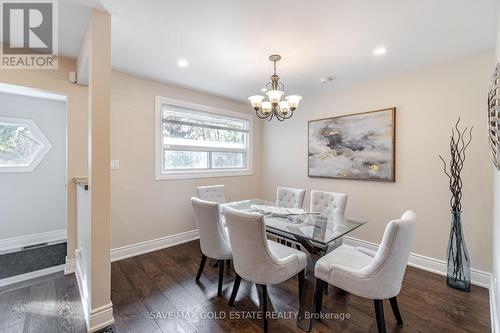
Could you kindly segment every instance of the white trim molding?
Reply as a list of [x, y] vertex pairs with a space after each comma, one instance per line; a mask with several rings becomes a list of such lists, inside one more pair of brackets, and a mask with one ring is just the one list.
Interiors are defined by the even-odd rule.
[[17, 283], [40, 277], [51, 274], [63, 271], [66, 265], [62, 264], [62, 265], [55, 266], [43, 269], [22, 274], [2, 279], [0, 279], [0, 287], [2, 287], [16, 283]]
[[75, 273], [81, 301], [87, 328], [89, 327], [89, 306], [90, 308], [89, 299], [89, 290], [88, 292], [87, 286], [84, 280], [83, 279], [84, 276], [82, 272], [81, 265], [81, 261], [79, 260], [77, 261], [76, 262], [76, 269]]
[[111, 260], [112, 262], [128, 258], [147, 253], [170, 247], [191, 241], [199, 238], [198, 229], [159, 238], [126, 246], [113, 249], [111, 249]]
[[10, 252], [21, 250], [23, 247], [38, 244], [44, 243], [53, 244], [60, 243], [66, 241], [67, 237], [67, 231], [68, 230], [64, 229], [59, 230], [41, 233], [23, 236], [5, 239], [0, 239], [0, 254], [4, 254]]
[[496, 292], [497, 294], [495, 277], [492, 273], [491, 278], [491, 284], [489, 290], [490, 307], [490, 311], [491, 325], [492, 333], [500, 333], [500, 324], [498, 320], [498, 316], [496, 300]]
[[110, 301], [108, 304], [92, 309], [89, 318], [87, 325], [88, 329], [88, 332], [95, 332], [111, 325], [114, 323], [113, 310], [113, 305]]
[[55, 273], [64, 271], [64, 264], [62, 265], [52, 266], [52, 267], [41, 269], [40, 270], [26, 273], [9, 277], [4, 279], [0, 279], [0, 287], [4, 287], [8, 285], [29, 280]]
[[[413, 253], [410, 253], [408, 264], [410, 266], [441, 275], [446, 277], [447, 271], [447, 266], [445, 261]], [[491, 274], [480, 270], [471, 268], [471, 283], [478, 286], [489, 289], [490, 288]], [[374, 251], [378, 249], [379, 244], [374, 243], [354, 238], [347, 236], [343, 236], [343, 243], [347, 245], [364, 247]]]

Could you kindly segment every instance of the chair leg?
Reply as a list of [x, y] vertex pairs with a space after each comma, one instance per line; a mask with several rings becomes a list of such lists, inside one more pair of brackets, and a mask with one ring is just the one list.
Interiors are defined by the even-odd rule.
[[236, 274], [234, 282], [233, 288], [229, 301], [228, 305], [232, 307], [234, 304], [241, 281], [241, 277], [237, 274]]
[[315, 313], [320, 313], [322, 310], [323, 290], [324, 283], [321, 279], [317, 278], [316, 277], [315, 296]]
[[218, 291], [217, 296], [220, 297], [221, 297], [222, 293], [223, 280], [224, 270], [224, 260], [220, 260], [218, 263], [219, 267], [219, 274], [218, 287]]
[[226, 260], [226, 264], [229, 268], [231, 265], [231, 260], [227, 259], [229, 260]]
[[303, 270], [298, 273], [298, 279], [299, 297], [299, 304], [302, 304], [302, 300], [304, 287], [305, 281], [305, 270]]
[[378, 332], [381, 333], [386, 333], [385, 321], [383, 307], [383, 300], [374, 299], [374, 303], [375, 311], [377, 324]]
[[200, 263], [199, 269], [195, 280], [198, 281], [200, 281], [199, 280], [204, 269], [204, 268], [207, 258], [203, 253], [202, 256]]
[[259, 285], [262, 291], [262, 308], [263, 328], [263, 332], [266, 333], [268, 332], [268, 327], [267, 308], [267, 300], [268, 296], [267, 291], [267, 285]]
[[403, 326], [403, 322], [402, 317], [400, 313], [396, 297], [394, 297], [389, 299], [393, 312], [399, 326]]

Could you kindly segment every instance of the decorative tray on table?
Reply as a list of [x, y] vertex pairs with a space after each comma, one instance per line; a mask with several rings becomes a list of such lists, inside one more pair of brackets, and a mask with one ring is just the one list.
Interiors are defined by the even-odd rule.
[[253, 210], [261, 213], [274, 215], [275, 216], [281, 216], [300, 215], [307, 214], [307, 213], [304, 209], [300, 208], [292, 208], [278, 207], [263, 205], [252, 205], [251, 208]]

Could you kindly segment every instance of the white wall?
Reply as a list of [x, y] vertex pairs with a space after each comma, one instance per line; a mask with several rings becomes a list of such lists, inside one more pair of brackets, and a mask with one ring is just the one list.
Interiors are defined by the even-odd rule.
[[0, 116], [33, 119], [40, 129], [51, 143], [52, 148], [33, 172], [0, 173], [0, 241], [7, 239], [66, 229], [66, 124], [66, 102], [4, 93], [0, 93]]
[[[491, 166], [486, 135], [485, 105], [493, 58], [492, 51], [466, 57], [379, 80], [341, 89], [332, 84], [316, 96], [306, 96], [292, 119], [282, 122], [274, 121], [266, 122], [263, 131], [263, 142], [273, 142], [263, 146], [263, 193], [267, 199], [273, 199], [277, 185], [305, 188], [309, 194], [311, 189], [326, 190], [349, 193], [347, 211], [349, 215], [368, 219], [368, 224], [354, 232], [351, 236], [379, 244], [387, 221], [399, 217], [407, 208], [416, 211], [418, 218], [417, 236], [412, 252], [429, 257], [444, 260], [450, 227], [450, 216], [448, 179], [444, 176], [438, 154], [449, 154], [449, 139], [450, 129], [460, 115], [464, 124], [474, 125], [473, 140], [469, 149], [463, 172], [464, 189], [463, 204], [463, 218], [465, 237], [472, 260], [471, 267], [490, 272], [491, 268], [491, 233], [492, 181]], [[397, 127], [396, 142], [396, 183], [311, 178], [307, 178], [307, 121], [321, 118], [381, 109], [396, 106]]]

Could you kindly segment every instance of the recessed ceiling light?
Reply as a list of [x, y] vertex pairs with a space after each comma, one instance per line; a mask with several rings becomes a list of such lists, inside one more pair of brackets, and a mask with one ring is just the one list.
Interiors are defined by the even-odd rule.
[[180, 67], [187, 67], [189, 64], [187, 60], [183, 59], [179, 59], [177, 62], [177, 65]]
[[335, 77], [331, 76], [327, 77], [321, 77], [320, 80], [321, 83], [324, 84], [333, 82], [335, 79]]
[[385, 47], [381, 46], [382, 47], [378, 47], [374, 49], [373, 54], [377, 56], [379, 56], [384, 55], [387, 51], [387, 49]]
[[268, 90], [266, 88], [262, 88], [261, 90], [262, 92], [266, 92]]

